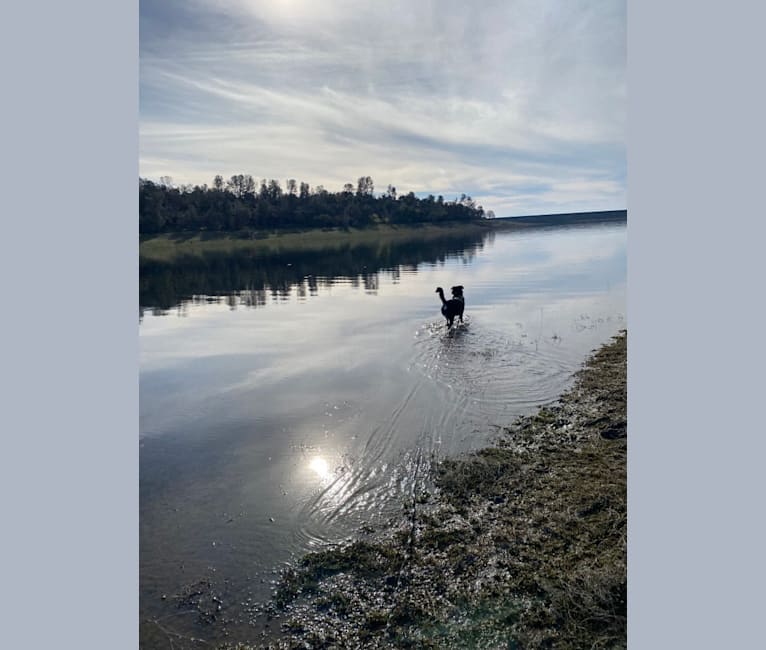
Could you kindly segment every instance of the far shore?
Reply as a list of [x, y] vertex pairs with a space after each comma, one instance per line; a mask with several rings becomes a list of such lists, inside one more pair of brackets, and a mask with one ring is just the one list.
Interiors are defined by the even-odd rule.
[[612, 210], [608, 211], [601, 211], [570, 213], [561, 213], [507, 217], [495, 218], [492, 223], [497, 222], [496, 226], [507, 227], [545, 227], [571, 225], [609, 223], [619, 223], [627, 221], [627, 210]]
[[380, 225], [364, 228], [335, 228], [302, 230], [168, 233], [148, 238], [142, 238], [139, 251], [142, 258], [149, 259], [169, 260], [179, 256], [248, 251], [255, 253], [330, 249], [353, 245], [384, 243], [410, 239], [434, 239], [462, 234], [472, 235], [493, 230], [489, 220], [464, 223], [401, 225]]
[[150, 236], [144, 235], [140, 237], [139, 255], [146, 259], [171, 260], [179, 256], [246, 251], [253, 253], [338, 248], [349, 245], [381, 243], [417, 238], [432, 239], [464, 233], [468, 235], [491, 231], [526, 230], [542, 227], [624, 222], [627, 217], [624, 211], [614, 211], [499, 218], [467, 222], [426, 223], [401, 225], [384, 224], [363, 228], [342, 228], [266, 230], [221, 231], [217, 232], [205, 231], [166, 233]]

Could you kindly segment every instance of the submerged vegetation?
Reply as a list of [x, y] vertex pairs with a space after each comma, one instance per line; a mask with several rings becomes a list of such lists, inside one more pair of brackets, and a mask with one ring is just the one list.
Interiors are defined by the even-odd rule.
[[442, 462], [434, 471], [435, 492], [414, 495], [400, 524], [352, 543], [305, 556], [300, 565], [284, 574], [271, 604], [273, 616], [281, 615], [283, 637], [270, 647], [291, 648], [370, 647], [471, 648], [605, 648], [626, 647], [626, 637], [626, 463], [627, 441], [626, 400], [626, 331], [596, 353], [576, 376], [575, 384], [558, 402], [521, 419], [503, 432], [496, 445], [463, 457]]
[[160, 183], [139, 178], [139, 232], [144, 235], [161, 233], [199, 231], [224, 232], [265, 229], [306, 228], [348, 227], [363, 228], [378, 224], [396, 224], [468, 222], [494, 216], [491, 211], [487, 212], [465, 193], [451, 201], [431, 195], [420, 199], [412, 192], [398, 195], [395, 187], [389, 185], [385, 193], [375, 197], [373, 180], [369, 176], [359, 177], [356, 187], [348, 182], [340, 192], [331, 192], [320, 186], [312, 188], [306, 183], [288, 179], [284, 190], [278, 180], [261, 180], [259, 185], [251, 175], [238, 174], [225, 181], [220, 175], [215, 177], [213, 185], [175, 186], [170, 178], [163, 178]]

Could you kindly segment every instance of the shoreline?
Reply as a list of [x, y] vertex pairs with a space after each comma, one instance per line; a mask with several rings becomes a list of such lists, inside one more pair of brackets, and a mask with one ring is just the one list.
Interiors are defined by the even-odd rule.
[[352, 543], [306, 555], [298, 566], [283, 574], [268, 611], [281, 624], [282, 636], [262, 648], [387, 647], [450, 648], [625, 647], [627, 643], [627, 587], [626, 558], [627, 510], [626, 473], [627, 451], [626, 385], [627, 332], [623, 330], [591, 356], [575, 375], [574, 385], [555, 402], [505, 428], [494, 445], [460, 457], [445, 460], [433, 469], [434, 488], [413, 495], [398, 523], [380, 531], [370, 529]]
[[568, 225], [587, 225], [603, 223], [627, 223], [627, 210], [608, 210], [604, 211], [569, 213], [561, 213], [506, 217], [496, 217], [494, 221], [500, 221], [507, 224], [523, 227], [546, 227]]
[[402, 226], [380, 225], [368, 228], [287, 230], [283, 231], [252, 231], [209, 233], [198, 232], [167, 234], [141, 239], [139, 245], [139, 257], [149, 260], [171, 260], [180, 256], [216, 253], [250, 252], [256, 254], [335, 249], [358, 245], [382, 244], [411, 239], [416, 236], [420, 239], [436, 239], [458, 235], [473, 235], [492, 232], [495, 228], [483, 221], [464, 223], [408, 225]]
[[152, 260], [171, 260], [179, 256], [246, 251], [254, 253], [339, 248], [350, 245], [383, 243], [409, 239], [416, 235], [420, 238], [432, 239], [459, 234], [472, 234], [502, 231], [527, 231], [543, 228], [620, 223], [627, 223], [624, 211], [606, 213], [578, 213], [525, 218], [519, 217], [498, 218], [467, 222], [428, 223], [400, 225], [381, 224], [364, 228], [333, 228], [294, 230], [247, 230], [232, 232], [212, 232], [202, 231], [171, 233], [139, 237], [139, 257]]

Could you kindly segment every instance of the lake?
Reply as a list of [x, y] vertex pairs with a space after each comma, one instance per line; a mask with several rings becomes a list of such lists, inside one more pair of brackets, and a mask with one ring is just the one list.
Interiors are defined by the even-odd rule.
[[[188, 637], [219, 639], [225, 634], [256, 640], [261, 631], [257, 602], [267, 599], [278, 570], [307, 552], [381, 526], [401, 510], [402, 500], [428, 486], [428, 468], [443, 457], [488, 445], [502, 426], [559, 396], [589, 353], [626, 326], [626, 228], [625, 223], [475, 234], [258, 255], [243, 253], [140, 262], [140, 608], [143, 646], [168, 647], [167, 634], [173, 636], [176, 647], [196, 647]], [[465, 286], [465, 322], [448, 330], [435, 289]], [[216, 594], [217, 621], [204, 621], [190, 604], [201, 583]]]

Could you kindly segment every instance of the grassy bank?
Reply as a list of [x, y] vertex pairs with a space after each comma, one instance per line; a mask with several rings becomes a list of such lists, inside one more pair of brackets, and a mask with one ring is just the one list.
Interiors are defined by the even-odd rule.
[[461, 458], [448, 460], [434, 468], [435, 491], [414, 495], [398, 525], [368, 534], [354, 543], [307, 555], [298, 567], [283, 576], [270, 611], [281, 620], [284, 637], [269, 647], [292, 648], [362, 648], [405, 647], [432, 648], [617, 648], [626, 646], [626, 331], [589, 358], [572, 387], [558, 402], [516, 422], [501, 435], [496, 445]]
[[414, 238], [427, 239], [436, 239], [446, 235], [480, 233], [492, 229], [489, 221], [435, 225], [429, 224], [406, 226], [383, 225], [361, 229], [318, 229], [299, 231], [244, 231], [236, 233], [188, 233], [166, 234], [141, 239], [139, 253], [145, 259], [171, 260], [179, 256], [242, 251], [269, 252], [319, 250], [366, 244], [392, 242]]
[[429, 223], [406, 225], [381, 224], [365, 228], [336, 228], [268, 231], [208, 232], [171, 233], [140, 237], [140, 257], [153, 260], [170, 261], [181, 256], [239, 252], [243, 251], [271, 253], [338, 249], [345, 246], [402, 241], [416, 238], [422, 240], [437, 239], [446, 235], [473, 234], [491, 231], [526, 231], [558, 225], [581, 225], [624, 222], [623, 210], [619, 213], [592, 213], [553, 215], [545, 217], [485, 219], [480, 221], [433, 224]]

